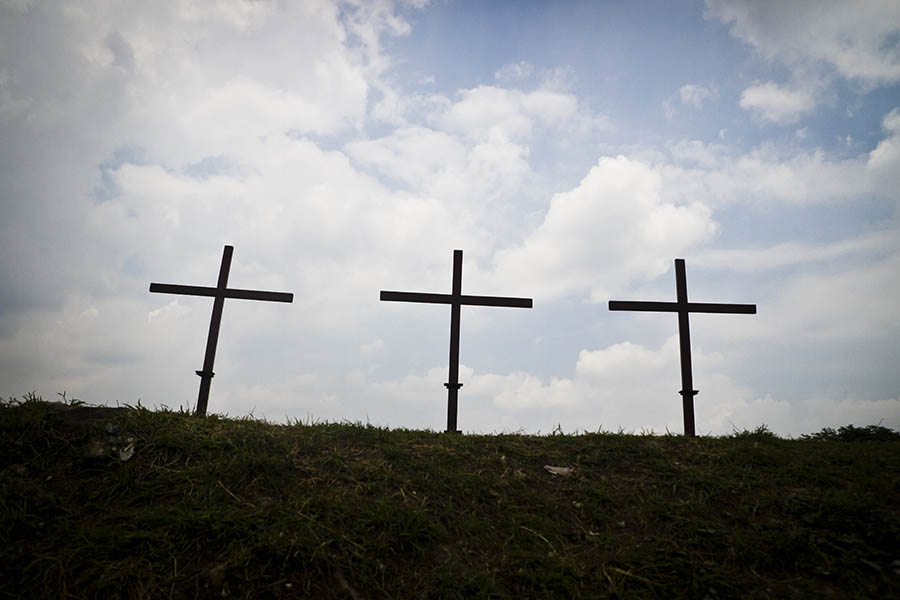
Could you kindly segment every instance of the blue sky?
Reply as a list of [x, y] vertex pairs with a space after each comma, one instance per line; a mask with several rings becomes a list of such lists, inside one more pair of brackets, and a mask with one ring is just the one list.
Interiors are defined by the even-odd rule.
[[695, 315], [691, 320], [698, 433], [722, 434], [763, 425], [786, 436], [853, 423], [900, 427], [900, 167], [900, 9], [895, 2], [464, 2], [451, 0], [395, 2], [161, 2], [124, 9], [115, 2], [54, 3], [0, 1], [0, 322], [0, 394], [67, 394], [92, 403], [194, 407], [211, 301], [148, 293], [150, 281], [213, 286], [223, 245], [235, 245], [231, 286], [294, 292], [293, 305], [226, 301], [209, 410], [271, 419], [350, 420], [397, 427], [444, 428], [449, 308], [378, 302], [379, 289], [449, 292], [452, 250], [464, 249], [463, 293], [532, 296], [532, 310], [465, 307], [462, 312], [460, 428], [472, 432], [609, 430], [681, 432], [677, 330], [675, 315], [610, 313], [607, 300], [675, 300], [673, 259], [685, 258], [691, 300], [758, 304], [758, 315]]

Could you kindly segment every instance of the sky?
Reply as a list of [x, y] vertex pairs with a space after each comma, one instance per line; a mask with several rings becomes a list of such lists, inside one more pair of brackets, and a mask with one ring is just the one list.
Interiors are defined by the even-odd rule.
[[849, 424], [900, 427], [900, 4], [893, 0], [580, 2], [162, 0], [154, 2], [0, 0], [0, 396], [75, 397], [91, 404], [195, 408], [212, 299], [149, 293], [149, 282], [215, 286], [224, 245], [235, 246], [229, 287], [294, 293], [293, 304], [226, 300], [208, 411], [280, 422], [360, 422], [389, 428], [445, 429], [450, 307], [379, 301], [380, 290], [450, 293], [453, 250], [463, 249], [463, 294], [532, 297], [533, 309], [463, 306], [461, 314], [459, 429], [470, 433], [682, 432], [677, 317], [670, 313], [610, 312], [608, 300], [675, 301], [674, 258], [685, 258], [690, 301], [757, 304], [757, 315], [693, 314], [690, 320], [697, 433], [720, 436], [761, 426], [787, 437]]

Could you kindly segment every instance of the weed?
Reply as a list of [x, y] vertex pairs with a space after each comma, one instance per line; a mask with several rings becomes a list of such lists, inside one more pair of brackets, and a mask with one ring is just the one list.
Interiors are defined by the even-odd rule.
[[835, 441], [895, 441], [900, 440], [900, 433], [878, 425], [871, 425], [864, 427], [855, 427], [853, 424], [841, 427], [836, 431], [832, 428], [823, 428], [819, 433], [801, 435], [801, 439], [808, 440]]

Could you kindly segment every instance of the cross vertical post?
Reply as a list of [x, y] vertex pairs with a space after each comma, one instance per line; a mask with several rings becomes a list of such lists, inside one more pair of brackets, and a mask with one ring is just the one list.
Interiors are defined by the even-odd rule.
[[151, 293], [165, 293], [183, 295], [213, 297], [214, 301], [204, 359], [203, 370], [194, 372], [201, 378], [196, 414], [201, 417], [206, 415], [216, 352], [217, 344], [225, 298], [231, 298], [283, 302], [292, 303], [293, 293], [274, 292], [228, 288], [227, 286], [234, 247], [227, 244], [224, 249], [216, 288], [171, 284], [151, 283], [149, 288]]
[[[461, 305], [459, 301], [452, 301], [451, 306], [450, 347], [448, 382], [444, 384], [448, 391], [448, 407], [447, 432], [457, 432], [458, 392], [462, 385], [459, 381], [459, 351], [460, 329], [460, 311]], [[461, 295], [462, 275], [462, 250], [454, 250], [453, 258], [452, 297], [457, 300]]]
[[454, 250], [453, 265], [452, 294], [421, 293], [417, 292], [380, 291], [380, 301], [395, 301], [425, 303], [447, 304], [451, 305], [450, 349], [448, 382], [444, 384], [448, 391], [447, 433], [462, 433], [457, 428], [458, 402], [458, 392], [463, 384], [459, 383], [459, 351], [460, 329], [460, 305], [500, 306], [507, 307], [532, 308], [533, 303], [531, 298], [524, 298], [462, 295], [462, 268], [463, 250]]
[[690, 334], [689, 329], [689, 312], [710, 313], [756, 314], [756, 304], [693, 303], [688, 301], [687, 288], [684, 259], [675, 259], [675, 267], [677, 302], [609, 301], [609, 310], [616, 310], [662, 312], [678, 312], [680, 356], [682, 387], [679, 393], [682, 397], [684, 426], [684, 435], [695, 436], [695, 421], [693, 397], [700, 392], [693, 389]]
[[[682, 387], [681, 392], [683, 404], [683, 419], [685, 435], [695, 436], [695, 425], [693, 397], [699, 392], [693, 389], [690, 334], [689, 325], [689, 315], [687, 310], [678, 310], [678, 317]], [[677, 259], [675, 263], [677, 300], [679, 307], [686, 308], [688, 301], [684, 259]]]
[[233, 246], [225, 246], [219, 273], [210, 324], [202, 371], [195, 371], [200, 376], [201, 380], [197, 406], [197, 412], [201, 417], [206, 414], [211, 381], [214, 375], [213, 370], [224, 303], [233, 252]]

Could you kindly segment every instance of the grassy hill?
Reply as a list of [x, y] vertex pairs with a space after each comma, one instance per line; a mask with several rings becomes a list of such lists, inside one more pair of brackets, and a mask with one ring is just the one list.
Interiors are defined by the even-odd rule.
[[[33, 396], [26, 401], [0, 402], [0, 592], [4, 597], [63, 598], [715, 598], [900, 598], [900, 440], [885, 428], [846, 428], [799, 440], [778, 439], [763, 429], [723, 438], [607, 434], [463, 436], [345, 424], [275, 425], [250, 419], [198, 418], [179, 412], [100, 408], [41, 401]], [[554, 475], [545, 466], [571, 468], [569, 475]]]

